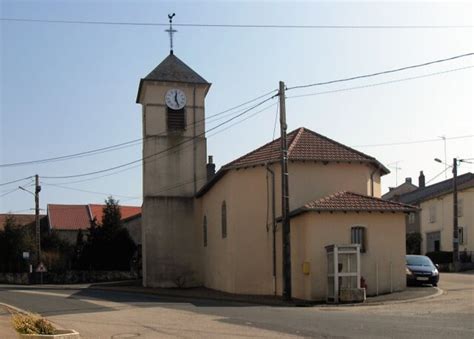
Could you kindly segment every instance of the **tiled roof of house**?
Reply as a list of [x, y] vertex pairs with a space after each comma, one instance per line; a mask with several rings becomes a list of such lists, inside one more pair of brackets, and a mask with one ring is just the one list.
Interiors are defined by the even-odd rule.
[[[141, 207], [137, 206], [120, 206], [121, 218], [122, 220], [130, 218], [138, 215], [141, 214]], [[92, 217], [92, 218], [96, 218], [97, 222], [101, 223], [103, 215], [103, 209], [105, 205], [101, 204], [88, 204]]]
[[[389, 173], [389, 170], [372, 157], [333, 140], [303, 127], [290, 132], [287, 136], [288, 152], [288, 157], [290, 161], [311, 161], [334, 162], [364, 162], [373, 163], [385, 173]], [[222, 167], [225, 169], [246, 167], [268, 163], [280, 161], [280, 137], [243, 156]]]
[[90, 227], [90, 217], [89, 210], [87, 205], [72, 205], [52, 204], [48, 204], [48, 216], [49, 224], [50, 228], [54, 229], [63, 230], [71, 230], [86, 229]]
[[[0, 214], [0, 230], [4, 229], [4, 224], [8, 216], [10, 215], [14, 217], [16, 224], [23, 226], [31, 224], [35, 222], [35, 215], [33, 214], [11, 214], [5, 213], [7, 214]], [[40, 219], [44, 217], [45, 216], [40, 214]]]
[[351, 212], [405, 212], [416, 211], [416, 207], [396, 202], [384, 200], [380, 198], [373, 197], [351, 192], [343, 191], [317, 200], [311, 201], [290, 213], [292, 216], [309, 211], [326, 211], [330, 212], [334, 211]]
[[[453, 179], [451, 178], [429, 186], [422, 188], [418, 188], [417, 190], [399, 196], [398, 200], [404, 203], [414, 204], [419, 202], [437, 197], [441, 195], [447, 194], [452, 192], [453, 188]], [[457, 182], [458, 190], [474, 187], [474, 173], [466, 173], [457, 177]]]
[[192, 83], [205, 84], [209, 84], [206, 80], [193, 70], [181, 60], [173, 54], [170, 54], [152, 71], [143, 79], [145, 80], [158, 81], [181, 82]]

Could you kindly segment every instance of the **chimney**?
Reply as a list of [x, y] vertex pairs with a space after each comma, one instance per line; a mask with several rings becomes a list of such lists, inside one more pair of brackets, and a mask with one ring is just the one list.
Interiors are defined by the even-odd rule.
[[411, 177], [407, 177], [405, 180], [406, 183], [411, 184], [412, 182], [412, 178]]
[[206, 166], [207, 172], [207, 181], [209, 181], [214, 177], [215, 173], [215, 165], [213, 162], [213, 156], [211, 155], [209, 156], [208, 157], [208, 162]]
[[425, 186], [425, 177], [423, 171], [420, 171], [419, 180], [419, 185], [418, 183], [419, 188], [424, 188]]

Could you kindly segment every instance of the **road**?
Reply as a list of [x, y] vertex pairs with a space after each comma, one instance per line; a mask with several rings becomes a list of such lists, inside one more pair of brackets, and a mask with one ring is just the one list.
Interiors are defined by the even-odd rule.
[[44, 289], [36, 289], [14, 286], [0, 285], [0, 301], [25, 309], [39, 313], [63, 327], [77, 329], [83, 338], [195, 338], [254, 337], [270, 338], [287, 337], [352, 338], [474, 338], [474, 274], [443, 274], [439, 286], [446, 292], [442, 295], [428, 300], [372, 306], [342, 307], [282, 307], [260, 306], [231, 302], [203, 301], [192, 301], [137, 294], [87, 289], [59, 289], [55, 287]]

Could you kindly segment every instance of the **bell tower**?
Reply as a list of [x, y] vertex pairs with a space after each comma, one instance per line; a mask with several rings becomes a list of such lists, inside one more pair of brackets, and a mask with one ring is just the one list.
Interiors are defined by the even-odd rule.
[[206, 159], [205, 116], [205, 97], [211, 85], [176, 56], [171, 49], [170, 53], [159, 65], [140, 81], [136, 102], [142, 105], [143, 137], [143, 187], [142, 232], [143, 286], [158, 287], [194, 286], [200, 284], [199, 271], [197, 235], [194, 225], [194, 195], [206, 181]]

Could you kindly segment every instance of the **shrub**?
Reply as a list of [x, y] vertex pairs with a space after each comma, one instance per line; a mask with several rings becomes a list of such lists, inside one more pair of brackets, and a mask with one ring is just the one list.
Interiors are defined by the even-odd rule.
[[15, 330], [21, 334], [39, 334], [48, 335], [55, 334], [56, 329], [54, 327], [49, 321], [36, 314], [26, 313], [28, 314], [17, 313], [12, 316], [12, 323]]

